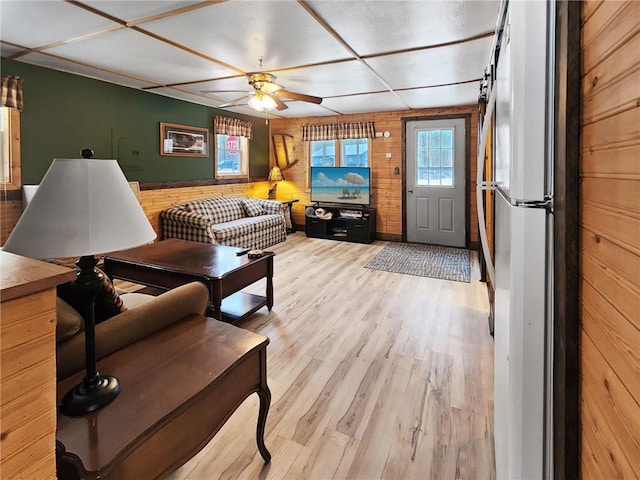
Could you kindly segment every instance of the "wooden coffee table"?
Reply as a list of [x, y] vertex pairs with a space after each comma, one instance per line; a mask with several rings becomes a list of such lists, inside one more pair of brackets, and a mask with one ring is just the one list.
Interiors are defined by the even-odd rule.
[[[223, 321], [234, 322], [244, 319], [264, 306], [270, 311], [273, 305], [273, 252], [265, 252], [262, 257], [250, 260], [246, 254], [239, 256], [235, 254], [243, 249], [229, 246], [215, 245], [172, 238], [148, 245], [111, 254], [104, 258], [104, 270], [109, 277], [166, 290], [194, 281], [202, 282], [207, 286], [210, 296], [210, 306], [208, 315]], [[239, 291], [263, 278], [266, 278], [266, 296], [257, 295]]]

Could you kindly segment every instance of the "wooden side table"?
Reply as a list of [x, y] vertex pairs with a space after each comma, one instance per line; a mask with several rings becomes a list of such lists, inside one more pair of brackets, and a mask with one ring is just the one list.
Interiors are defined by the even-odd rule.
[[[267, 383], [266, 358], [267, 337], [209, 318], [193, 314], [171, 326], [124, 348], [98, 362], [98, 371], [117, 376], [123, 389], [114, 401], [98, 411], [79, 417], [68, 417], [58, 413], [56, 452], [59, 479], [99, 478], [124, 480], [164, 478], [184, 464], [208, 443], [242, 402], [253, 393], [258, 393], [260, 404], [256, 434], [258, 449], [266, 463], [272, 458], [264, 443], [264, 433], [271, 396]], [[74, 385], [82, 380], [83, 371], [58, 383], [58, 401]]]
[[277, 198], [276, 202], [277, 201], [284, 205], [287, 205], [289, 219], [291, 226], [289, 230], [292, 233], [296, 232], [297, 230], [295, 222], [293, 218], [292, 211], [292, 207], [293, 203], [299, 202], [299, 199], [279, 200]]

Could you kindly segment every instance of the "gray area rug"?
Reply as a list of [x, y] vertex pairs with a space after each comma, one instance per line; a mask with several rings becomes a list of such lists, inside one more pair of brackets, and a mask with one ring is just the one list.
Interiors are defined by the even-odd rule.
[[365, 268], [397, 273], [470, 283], [470, 251], [462, 249], [421, 244], [393, 242], [384, 247], [373, 259], [366, 264]]

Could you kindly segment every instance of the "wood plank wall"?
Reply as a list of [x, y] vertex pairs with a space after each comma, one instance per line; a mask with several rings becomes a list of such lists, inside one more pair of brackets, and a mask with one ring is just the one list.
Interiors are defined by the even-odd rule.
[[[158, 235], [158, 241], [161, 237], [160, 218], [160, 211], [176, 203], [184, 202], [195, 199], [217, 196], [242, 195], [267, 198], [269, 184], [266, 181], [247, 183], [173, 188], [165, 188], [149, 190], [141, 190], [140, 195], [140, 201], [143, 209], [152, 226]], [[22, 212], [22, 200], [18, 201], [6, 201], [0, 202], [0, 247], [5, 242], [18, 220]]]
[[[402, 235], [403, 151], [403, 121], [428, 116], [470, 114], [471, 118], [469, 127], [470, 135], [470, 172], [467, 192], [470, 207], [468, 228], [470, 233], [470, 241], [475, 244], [478, 240], [476, 213], [475, 186], [477, 137], [477, 107], [473, 105], [465, 106], [407, 111], [397, 111], [365, 114], [317, 117], [305, 117], [290, 119], [275, 119], [270, 121], [270, 133], [285, 133], [294, 136], [294, 157], [300, 161], [289, 169], [284, 171], [285, 182], [281, 182], [277, 188], [278, 198], [299, 198], [300, 202], [293, 205], [293, 216], [296, 224], [304, 225], [304, 207], [309, 204], [308, 165], [308, 143], [301, 141], [301, 126], [307, 124], [322, 124], [340, 122], [362, 122], [373, 121], [377, 132], [390, 131], [390, 137], [375, 138], [371, 142], [370, 164], [372, 168], [372, 207], [377, 208], [377, 229], [379, 237], [391, 240], [400, 240]], [[399, 167], [400, 174], [394, 174], [394, 167]], [[386, 153], [391, 153], [391, 158], [386, 158]]]
[[0, 200], [0, 246], [3, 246], [6, 240], [16, 224], [22, 213], [22, 200]]
[[582, 73], [581, 156], [580, 176], [581, 182], [581, 279], [580, 290], [581, 328], [581, 472], [583, 478], [640, 478], [640, 21], [640, 1], [602, 1], [583, 2], [582, 17]]

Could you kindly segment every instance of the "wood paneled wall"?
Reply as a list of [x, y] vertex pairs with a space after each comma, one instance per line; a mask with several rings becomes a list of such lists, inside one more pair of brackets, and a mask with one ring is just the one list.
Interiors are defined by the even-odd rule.
[[[139, 193], [142, 207], [158, 236], [158, 241], [161, 237], [160, 213], [163, 209], [176, 203], [184, 202], [195, 199], [216, 196], [242, 195], [267, 198], [269, 183], [265, 182], [260, 182], [217, 185], [174, 188], [165, 188], [150, 190], [143, 190]], [[22, 201], [0, 201], [0, 247], [4, 243], [20, 217], [22, 210]]]
[[[470, 207], [468, 228], [470, 233], [470, 239], [472, 243], [478, 242], [476, 211], [475, 188], [477, 137], [477, 106], [465, 106], [406, 111], [396, 111], [365, 114], [318, 117], [304, 117], [292, 119], [275, 119], [270, 121], [270, 133], [286, 133], [294, 136], [294, 157], [300, 161], [289, 169], [284, 171], [285, 182], [280, 182], [278, 189], [278, 198], [299, 198], [300, 202], [293, 205], [293, 218], [298, 225], [304, 225], [304, 207], [309, 203], [308, 166], [309, 152], [308, 143], [301, 141], [301, 126], [307, 124], [321, 124], [339, 122], [360, 122], [373, 121], [377, 132], [389, 131], [391, 136], [371, 139], [370, 165], [372, 169], [372, 207], [377, 208], [377, 231], [381, 238], [399, 240], [402, 235], [402, 202], [404, 166], [403, 120], [439, 115], [454, 115], [471, 114], [470, 127], [470, 151], [466, 153], [470, 158], [470, 171], [468, 176], [467, 191]], [[399, 168], [400, 174], [394, 174], [395, 166]], [[391, 153], [391, 158], [387, 158], [387, 153]]]
[[22, 213], [22, 200], [0, 200], [0, 246], [3, 246], [12, 230], [15, 226]]
[[640, 1], [589, 1], [582, 4], [582, 97], [581, 132], [581, 243], [580, 252], [581, 270], [580, 299], [581, 321], [581, 472], [583, 478], [640, 478], [640, 21]]

